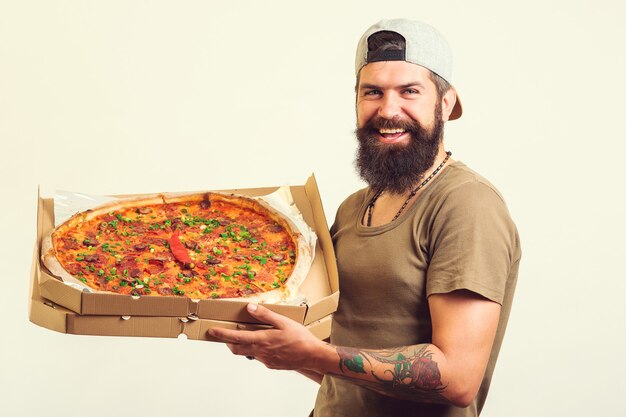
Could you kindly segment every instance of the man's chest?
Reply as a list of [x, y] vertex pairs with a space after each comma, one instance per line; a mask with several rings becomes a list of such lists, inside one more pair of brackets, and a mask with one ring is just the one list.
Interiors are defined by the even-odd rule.
[[335, 244], [340, 281], [340, 289], [342, 298], [349, 298], [352, 302], [373, 303], [380, 299], [385, 300], [394, 300], [394, 302], [414, 306], [426, 303], [425, 294], [426, 281], [428, 266], [427, 256], [424, 252], [418, 240], [408, 227], [400, 227], [391, 231], [371, 236], [365, 236], [354, 230], [345, 230], [336, 237]]

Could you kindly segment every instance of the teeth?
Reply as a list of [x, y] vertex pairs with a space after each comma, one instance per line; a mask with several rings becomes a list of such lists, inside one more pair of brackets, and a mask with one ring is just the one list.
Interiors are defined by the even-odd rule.
[[382, 134], [389, 134], [404, 133], [405, 131], [404, 129], [398, 128], [382, 128], [378, 131]]

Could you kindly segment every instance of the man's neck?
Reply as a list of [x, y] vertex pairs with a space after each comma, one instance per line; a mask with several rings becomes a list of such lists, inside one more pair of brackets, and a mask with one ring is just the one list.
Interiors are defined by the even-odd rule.
[[[397, 215], [398, 218], [408, 210], [437, 176], [441, 175], [441, 173], [449, 164], [453, 162], [448, 156], [442, 145], [441, 146], [432, 166], [425, 172], [420, 181], [413, 185], [411, 189], [400, 194], [387, 191], [383, 191], [375, 202], [374, 206], [366, 210], [365, 216], [362, 223], [367, 225], [370, 218], [369, 226], [379, 226], [392, 222]], [[431, 179], [423, 185], [422, 185], [429, 177]], [[411, 198], [411, 193], [418, 189]], [[445, 164], [441, 164], [448, 158]], [[431, 175], [436, 172], [436, 175]]]

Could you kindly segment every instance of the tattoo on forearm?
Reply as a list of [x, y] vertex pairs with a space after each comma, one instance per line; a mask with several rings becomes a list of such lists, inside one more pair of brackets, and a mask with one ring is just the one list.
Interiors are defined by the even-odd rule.
[[432, 352], [428, 350], [428, 345], [413, 346], [377, 351], [362, 350], [337, 346], [337, 352], [340, 358], [339, 368], [343, 375], [349, 377], [350, 373], [363, 374], [369, 374], [374, 378], [371, 382], [364, 381], [363, 385], [381, 392], [392, 393], [396, 396], [404, 397], [425, 402], [434, 402], [439, 403], [447, 401], [442, 394], [446, 387], [442, 382], [438, 364], [432, 360]]
[[344, 367], [353, 372], [358, 373], [366, 373], [364, 369], [364, 357], [366, 361], [368, 359], [357, 349], [345, 347], [337, 347], [337, 352], [340, 358], [339, 366], [341, 371], [346, 374]]

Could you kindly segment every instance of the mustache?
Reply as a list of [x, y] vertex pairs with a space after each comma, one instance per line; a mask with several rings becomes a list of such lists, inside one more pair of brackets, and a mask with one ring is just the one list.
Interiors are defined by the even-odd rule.
[[411, 133], [420, 132], [423, 130], [422, 126], [417, 122], [412, 120], [400, 119], [388, 119], [380, 117], [376, 117], [367, 121], [362, 127], [357, 129], [358, 130], [369, 133], [375, 132], [381, 129], [402, 129], [406, 131]]

